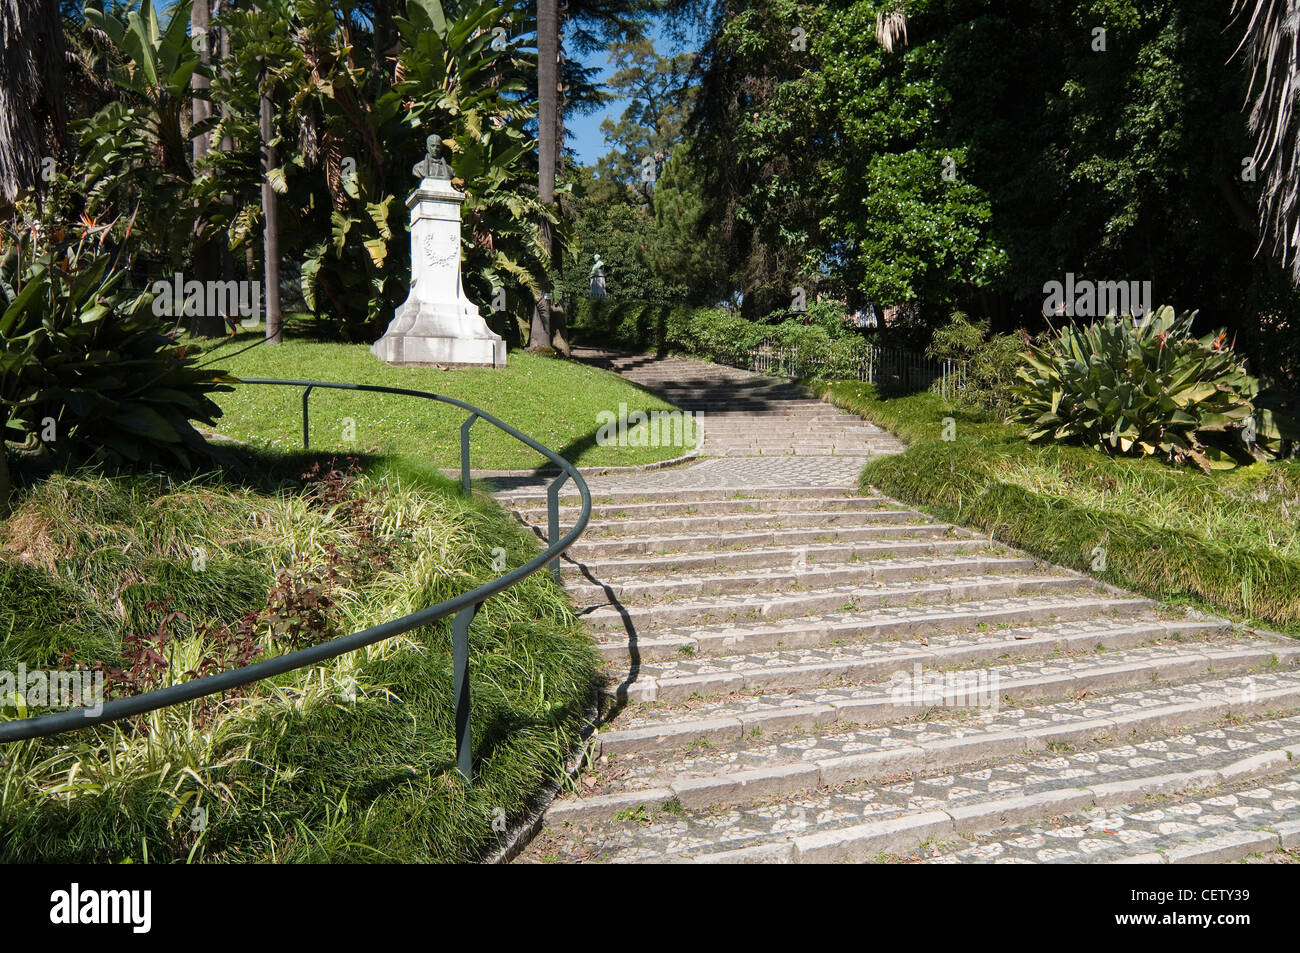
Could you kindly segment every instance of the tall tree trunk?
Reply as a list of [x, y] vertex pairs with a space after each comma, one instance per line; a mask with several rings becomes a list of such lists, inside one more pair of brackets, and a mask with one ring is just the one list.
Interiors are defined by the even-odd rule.
[[[216, 52], [223, 78], [229, 80], [230, 44], [229, 31], [219, 26], [216, 32], [219, 40]], [[221, 253], [221, 269], [223, 282], [233, 281], [236, 277], [235, 259], [227, 238], [220, 243]], [[221, 202], [227, 212], [227, 221], [235, 220], [234, 197], [228, 193], [221, 196]], [[226, 154], [234, 150], [234, 143], [228, 132], [224, 132], [217, 148]], [[229, 105], [223, 101], [220, 108], [222, 120], [227, 121], [230, 117]], [[224, 8], [235, 9], [239, 5], [233, 0], [227, 0]], [[253, 272], [250, 268], [246, 273], [251, 278]]]
[[[212, 60], [212, 41], [210, 0], [193, 0], [190, 21], [192, 39], [203, 36], [204, 44], [200, 51], [200, 61], [206, 65]], [[214, 242], [199, 244], [194, 266], [199, 280], [210, 281], [217, 279], [220, 274], [220, 251]], [[210, 79], [196, 71], [191, 79], [191, 87], [197, 94], [191, 98], [193, 124], [197, 124], [211, 117], [211, 101], [204, 94], [210, 87]], [[203, 337], [217, 337], [225, 334], [227, 315], [200, 313], [186, 322], [191, 334]], [[192, 156], [195, 173], [212, 148], [211, 135], [206, 133], [192, 137]], [[208, 228], [206, 219], [196, 216], [194, 228], [196, 234], [201, 234]]]
[[[565, 140], [565, 114], [567, 106], [566, 88], [564, 84], [564, 71], [563, 30], [569, 7], [567, 0], [560, 0], [557, 15], [557, 50], [555, 118], [555, 176], [557, 180], [564, 175], [566, 158], [564, 150]], [[566, 357], [572, 356], [567, 336], [567, 301], [562, 297], [552, 301], [550, 324], [552, 346]], [[558, 269], [561, 256], [556, 235], [551, 235], [550, 253], [553, 268]]]
[[266, 337], [267, 343], [278, 344], [282, 342], [282, 317], [280, 305], [280, 264], [277, 196], [270, 182], [269, 172], [276, 167], [276, 154], [272, 142], [272, 107], [268, 77], [263, 70], [259, 108], [259, 132], [261, 141], [262, 199], [264, 222], [263, 236]]
[[[538, 0], [538, 60], [539, 172], [538, 187], [541, 204], [554, 207], [556, 179], [556, 130], [557, 126], [559, 29], [557, 0]], [[554, 247], [555, 236], [549, 220], [544, 216], [539, 224], [546, 253], [546, 274], [543, 284], [543, 296], [534, 307], [528, 351], [538, 351], [552, 347], [551, 320], [551, 272], [555, 264]]]
[[64, 133], [64, 114], [62, 100], [62, 67], [64, 55], [62, 27], [57, 0], [0, 0], [0, 219], [5, 218], [4, 210], [15, 202], [20, 193], [38, 186], [51, 139], [61, 145]]
[[[213, 41], [211, 30], [210, 0], [193, 0], [190, 21], [192, 38], [204, 36], [204, 44], [200, 52], [200, 60], [205, 66], [211, 62]], [[206, 120], [211, 116], [211, 102], [206, 98], [196, 94], [192, 100], [192, 117], [194, 125]], [[204, 133], [193, 138], [193, 160], [196, 167], [207, 155], [211, 147], [211, 134]], [[210, 79], [196, 71], [192, 77], [191, 87], [198, 93], [206, 92], [210, 87]]]

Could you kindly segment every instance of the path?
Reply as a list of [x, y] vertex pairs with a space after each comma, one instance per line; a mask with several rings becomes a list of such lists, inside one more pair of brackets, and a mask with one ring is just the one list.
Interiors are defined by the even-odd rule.
[[[891, 435], [800, 394], [789, 384], [695, 361], [582, 353], [580, 357], [613, 368], [682, 406], [705, 413], [705, 460], [685, 468], [592, 478], [593, 520], [565, 563], [564, 578], [608, 665], [612, 717], [602, 727], [576, 795], [555, 801], [521, 861], [861, 862], [900, 858], [937, 862], [1065, 862], [1294, 861], [1300, 854], [1300, 745], [1300, 647], [1289, 641], [1184, 614], [1034, 559], [855, 486], [866, 455], [902, 449]], [[518, 487], [500, 494], [529, 525], [545, 527], [545, 497], [538, 488]], [[572, 496], [561, 521], [577, 516]]]

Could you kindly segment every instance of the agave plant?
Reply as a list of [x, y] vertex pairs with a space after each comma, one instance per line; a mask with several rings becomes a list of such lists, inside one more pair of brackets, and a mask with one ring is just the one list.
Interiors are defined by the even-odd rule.
[[180, 464], [188, 468], [208, 455], [208, 446], [190, 421], [213, 423], [222, 411], [208, 396], [235, 382], [221, 371], [200, 369], [152, 309], [152, 294], [133, 294], [120, 287], [126, 274], [99, 245], [107, 227], [88, 223], [74, 233], [49, 235], [49, 228], [37, 230], [50, 240], [12, 231], [0, 237], [0, 437], [25, 451], [50, 456], [62, 463], [97, 461], [113, 466], [137, 464]]
[[1226, 331], [1196, 339], [1190, 334], [1195, 312], [1178, 315], [1166, 305], [1141, 324], [1135, 318], [1110, 316], [1085, 328], [1071, 323], [1055, 330], [1042, 345], [1031, 344], [1018, 371], [1015, 392], [1020, 402], [1011, 418], [1026, 425], [1026, 436], [1032, 441], [1058, 440], [1082, 443], [1113, 453], [1164, 456], [1177, 463], [1191, 461], [1207, 472], [1280, 456], [1295, 433], [1293, 422], [1255, 404], [1260, 387], [1226, 343]]

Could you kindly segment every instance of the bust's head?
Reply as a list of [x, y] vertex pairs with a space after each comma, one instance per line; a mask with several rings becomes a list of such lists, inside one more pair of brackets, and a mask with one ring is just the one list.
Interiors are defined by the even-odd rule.
[[442, 140], [438, 134], [433, 134], [426, 138], [426, 147], [428, 154], [436, 157], [440, 155]]

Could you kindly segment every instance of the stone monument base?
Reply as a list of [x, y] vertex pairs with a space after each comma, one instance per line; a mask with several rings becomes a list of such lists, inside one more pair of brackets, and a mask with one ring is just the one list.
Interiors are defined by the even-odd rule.
[[425, 364], [445, 366], [482, 366], [500, 368], [506, 367], [506, 342], [500, 338], [464, 338], [393, 335], [383, 337], [372, 345], [371, 350], [377, 357], [391, 364]]

